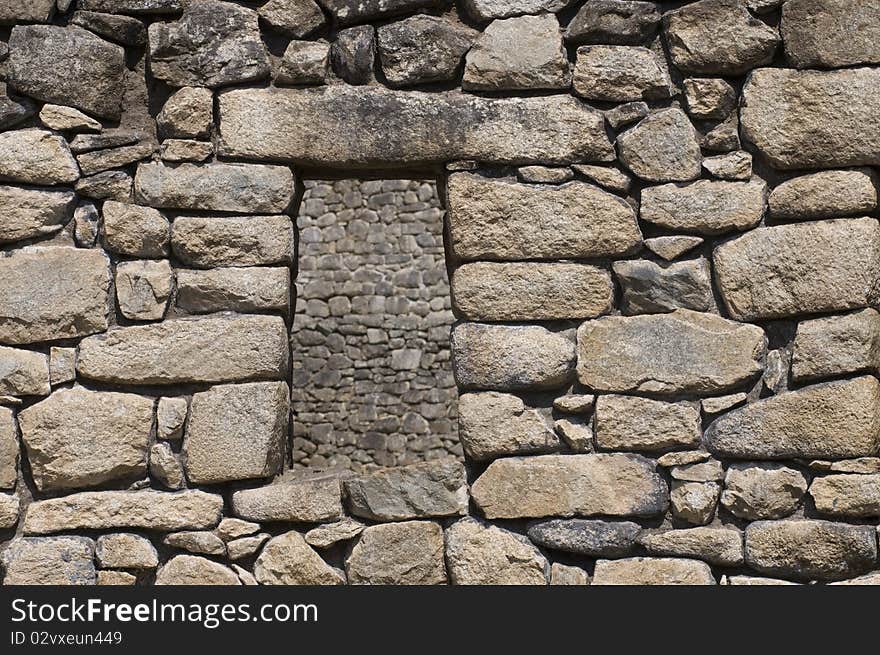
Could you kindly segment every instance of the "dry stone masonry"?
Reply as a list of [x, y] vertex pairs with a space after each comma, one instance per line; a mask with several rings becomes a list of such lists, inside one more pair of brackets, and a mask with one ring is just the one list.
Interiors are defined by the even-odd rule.
[[343, 584], [729, 585], [880, 584], [880, 235], [877, 168], [880, 164], [880, 11], [876, 2], [844, 0], [0, 0], [0, 573], [4, 584], [168, 585]]

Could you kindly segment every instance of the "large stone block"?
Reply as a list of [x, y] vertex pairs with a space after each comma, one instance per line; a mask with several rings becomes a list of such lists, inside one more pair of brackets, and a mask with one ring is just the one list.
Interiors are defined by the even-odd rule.
[[713, 256], [717, 285], [727, 308], [733, 318], [744, 321], [783, 318], [799, 314], [830, 312], [866, 307], [877, 301], [880, 285], [880, 225], [876, 219], [868, 217], [793, 224], [757, 229], [717, 247]]
[[93, 539], [77, 536], [66, 536], [46, 538], [15, 538], [2, 553], [2, 562], [5, 569], [3, 585], [94, 585], [96, 581], [94, 558], [95, 545]]
[[447, 578], [444, 557], [444, 537], [442, 528], [436, 523], [424, 521], [406, 521], [397, 523], [366, 527], [345, 562], [349, 584], [396, 585], [427, 585], [446, 584]]
[[336, 475], [322, 475], [315, 477], [308, 477], [300, 479], [283, 476], [274, 483], [266, 486], [235, 491], [232, 495], [232, 508], [235, 515], [248, 520], [266, 522], [278, 521], [308, 523], [334, 521], [343, 515], [341, 482]]
[[464, 518], [450, 526], [446, 531], [446, 556], [451, 583], [457, 585], [546, 585], [549, 577], [549, 563], [536, 547], [524, 536], [469, 518]]
[[849, 458], [875, 455], [880, 441], [880, 384], [875, 377], [866, 376], [850, 380], [819, 384], [758, 401], [732, 411], [713, 422], [704, 434], [705, 445], [714, 454], [721, 457], [762, 459], [817, 458]]
[[171, 246], [177, 258], [187, 265], [208, 268], [223, 266], [254, 266], [289, 262], [292, 258], [294, 238], [292, 221], [285, 215], [269, 216], [211, 216], [180, 216], [174, 220], [171, 233]]
[[173, 384], [197, 382], [229, 382], [253, 379], [280, 379], [284, 377], [288, 364], [288, 345], [285, 325], [280, 316], [217, 314], [200, 318], [171, 320], [156, 324], [117, 328], [104, 335], [84, 339], [80, 344], [77, 365], [78, 375], [95, 380], [125, 384]]
[[675, 448], [692, 447], [699, 444], [701, 435], [699, 409], [686, 403], [669, 403], [650, 399], [609, 394], [598, 396], [595, 417], [596, 441], [598, 448], [609, 450], [664, 451]]
[[62, 247], [27, 247], [0, 258], [0, 321], [0, 343], [25, 344], [83, 336], [107, 330], [110, 275], [109, 258], [99, 250]]
[[794, 513], [798, 507], [807, 489], [807, 480], [801, 472], [779, 464], [757, 463], [732, 463], [725, 474], [724, 487], [720, 501], [727, 510], [736, 516], [748, 520], [784, 518]]
[[38, 185], [70, 184], [78, 180], [80, 173], [79, 168], [70, 151], [66, 142], [61, 136], [42, 129], [33, 129], [13, 130], [0, 133], [0, 179]]
[[835, 68], [861, 64], [880, 64], [880, 4], [872, 0], [789, 0], [783, 5], [781, 27], [786, 54], [790, 63], [798, 68]]
[[281, 160], [300, 164], [350, 168], [443, 162], [460, 159], [514, 163], [561, 163], [592, 160], [611, 161], [615, 154], [606, 134], [602, 114], [569, 96], [553, 96], [526, 98], [487, 98], [453, 92], [430, 93], [394, 91], [375, 86], [334, 85], [315, 89], [241, 89], [220, 94], [221, 155], [252, 160]]
[[866, 309], [858, 312], [803, 321], [798, 324], [792, 353], [791, 372], [793, 380], [800, 381], [863, 371], [876, 371], [880, 365], [880, 313], [873, 309]]
[[44, 189], [29, 189], [10, 186], [0, 186], [0, 210], [5, 218], [0, 226], [0, 243], [40, 237], [58, 232], [72, 218], [76, 197], [74, 192]]
[[463, 393], [459, 399], [459, 437], [465, 452], [470, 458], [479, 461], [507, 455], [554, 452], [559, 449], [561, 445], [548, 420], [536, 410], [526, 408], [522, 399], [513, 395], [494, 392]]
[[583, 519], [552, 519], [531, 523], [528, 529], [528, 537], [538, 545], [549, 549], [594, 557], [621, 557], [626, 555], [636, 546], [636, 540], [642, 528], [636, 523], [628, 521], [611, 521]]
[[810, 487], [809, 492], [814, 501], [817, 511], [823, 514], [838, 517], [871, 518], [880, 516], [880, 474], [868, 474], [864, 475], [829, 475], [815, 478]]
[[646, 533], [640, 537], [639, 542], [649, 553], [669, 556], [694, 558], [719, 566], [729, 567], [742, 565], [744, 558], [743, 535], [739, 530], [725, 527], [712, 527], [704, 526], [695, 528], [666, 530]]
[[447, 190], [450, 242], [455, 255], [466, 260], [480, 259], [503, 260], [616, 257], [627, 254], [637, 249], [641, 242], [641, 235], [633, 209], [622, 199], [587, 183], [573, 182], [559, 186], [522, 184], [506, 179], [495, 179], [467, 173], [460, 173], [449, 176]]
[[35, 22], [44, 23], [48, 22], [55, 10], [55, 0], [3, 0], [0, 4], [0, 24], [13, 24], [24, 22]]
[[653, 461], [637, 455], [611, 454], [586, 454], [582, 455], [546, 455], [496, 459], [472, 485], [471, 495], [486, 518], [536, 518], [554, 516], [650, 516], [663, 513], [669, 504], [668, 488]]
[[709, 566], [704, 562], [690, 559], [638, 557], [618, 560], [599, 560], [596, 564], [592, 585], [603, 585], [644, 586], [651, 585], [715, 585], [716, 581]]
[[623, 317], [606, 317], [583, 323], [578, 331], [578, 377], [581, 383], [596, 390], [664, 394], [690, 393], [717, 394], [737, 387], [755, 378], [761, 371], [766, 348], [766, 338], [760, 328], [727, 320], [716, 315], [683, 310], [678, 310], [670, 314]]
[[870, 169], [847, 169], [824, 171], [795, 177], [780, 184], [774, 188], [769, 198], [770, 215], [775, 218], [788, 219], [798, 219], [837, 218], [853, 215], [865, 215], [874, 211], [878, 206], [877, 175]]
[[290, 300], [290, 269], [286, 267], [262, 267], [240, 268], [231, 267], [205, 270], [176, 269], [177, 288], [176, 305], [191, 313], [208, 313], [220, 311], [251, 312], [280, 311], [286, 313]]

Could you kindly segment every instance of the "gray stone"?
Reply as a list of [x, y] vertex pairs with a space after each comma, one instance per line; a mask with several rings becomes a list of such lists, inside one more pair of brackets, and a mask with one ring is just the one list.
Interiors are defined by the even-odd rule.
[[485, 259], [502, 260], [617, 257], [634, 251], [641, 242], [641, 234], [632, 208], [622, 199], [583, 182], [571, 182], [560, 186], [526, 185], [503, 179], [494, 179], [468, 173], [457, 173], [449, 176], [447, 189], [448, 217], [452, 251], [463, 260]]
[[552, 332], [541, 326], [512, 326], [471, 323], [460, 323], [453, 328], [451, 336], [453, 367], [456, 381], [462, 389], [483, 389], [501, 391], [524, 389], [544, 389], [561, 387], [573, 378], [576, 359], [575, 344], [563, 334]]
[[171, 244], [175, 255], [182, 262], [188, 265], [206, 268], [221, 266], [248, 266], [286, 263], [291, 260], [293, 249], [293, 224], [287, 215], [270, 216], [181, 216], [175, 219], [172, 227]]
[[134, 15], [151, 15], [179, 13], [183, 6], [183, 0], [79, 0], [78, 5], [79, 9], [99, 12], [129, 14]]
[[168, 255], [171, 229], [169, 222], [160, 212], [152, 208], [113, 201], [106, 201], [103, 206], [103, 222], [104, 242], [108, 250], [119, 254], [144, 258], [159, 258]]
[[878, 207], [877, 178], [871, 169], [852, 169], [848, 170], [826, 171], [793, 178], [775, 187], [769, 197], [769, 206], [771, 217], [784, 219], [804, 219], [835, 218], [852, 215], [864, 215], [872, 212]]
[[540, 184], [561, 184], [570, 181], [575, 177], [570, 167], [552, 167], [535, 165], [517, 168], [517, 179], [522, 182]]
[[876, 302], [880, 262], [880, 226], [875, 218], [862, 218], [811, 222], [756, 229], [716, 248], [713, 258], [716, 282], [729, 313], [734, 319], [746, 321], [788, 317], [797, 314], [831, 312], [865, 307]]
[[113, 149], [100, 150], [77, 155], [77, 162], [83, 176], [90, 176], [110, 169], [124, 167], [151, 156], [156, 151], [156, 145], [153, 141], [145, 140], [137, 144]]
[[552, 516], [650, 516], [663, 513], [667, 509], [669, 499], [666, 483], [657, 471], [655, 462], [638, 455], [620, 454], [582, 454], [578, 455], [542, 455], [527, 457], [504, 458], [493, 461], [471, 487], [472, 497], [486, 518], [538, 518]]
[[11, 541], [0, 555], [5, 571], [3, 585], [94, 585], [96, 581], [94, 558], [95, 545], [93, 539], [77, 536], [44, 538], [17, 538]]
[[699, 446], [701, 434], [699, 411], [687, 403], [670, 403], [637, 397], [610, 395], [602, 395], [597, 398], [595, 418], [596, 441], [599, 448], [609, 450], [663, 451], [675, 448]]
[[867, 309], [852, 313], [803, 321], [798, 324], [792, 353], [791, 370], [793, 380], [802, 381], [864, 371], [876, 371], [880, 362], [880, 315], [875, 309]]
[[[0, 319], [0, 343], [13, 344], [24, 344], [82, 336], [102, 331], [107, 329], [108, 292], [110, 283], [109, 259], [101, 251], [61, 247], [29, 247], [15, 251], [0, 259], [0, 277], [4, 282], [0, 287], [0, 305], [3, 309]], [[46, 279], [55, 279], [54, 284], [45, 284]], [[58, 276], [58, 271], [64, 271], [64, 276]]]
[[97, 561], [100, 567], [105, 568], [136, 569], [152, 569], [158, 567], [158, 555], [156, 549], [148, 539], [138, 535], [127, 533], [104, 534], [97, 539], [95, 552]]
[[198, 491], [183, 491], [172, 493], [149, 490], [137, 491], [109, 491], [83, 492], [56, 498], [32, 502], [28, 507], [25, 515], [23, 528], [25, 534], [41, 534], [82, 529], [101, 530], [124, 528], [146, 529], [166, 532], [188, 529], [211, 529], [219, 522], [224, 501], [221, 496]]
[[117, 328], [102, 335], [85, 339], [80, 344], [77, 368], [79, 376], [100, 381], [127, 384], [174, 384], [194, 382], [229, 382], [245, 380], [282, 378], [286, 373], [288, 361], [288, 348], [285, 324], [280, 317], [252, 315], [218, 314], [199, 318], [171, 320], [156, 324]]
[[709, 566], [703, 562], [689, 559], [667, 558], [648, 558], [639, 557], [619, 560], [601, 560], [597, 561], [592, 585], [615, 585], [634, 586], [657, 585], [715, 585], [716, 581]]
[[463, 0], [463, 7], [472, 18], [479, 22], [487, 22], [495, 19], [504, 18], [526, 14], [556, 13], [570, 4], [572, 0]]
[[48, 23], [53, 14], [55, 7], [55, 0], [4, 0], [0, 5], [0, 23], [5, 25], [14, 24], [21, 22], [29, 22]]
[[880, 6], [874, 2], [859, 2], [851, 0], [791, 0], [783, 5], [781, 29], [786, 55], [790, 64], [797, 68], [836, 68], [860, 64], [880, 64], [880, 48], [877, 43], [880, 38]]
[[560, 443], [547, 421], [538, 411], [526, 408], [522, 400], [516, 396], [494, 392], [463, 393], [459, 399], [459, 437], [465, 452], [471, 460], [482, 461], [505, 455], [552, 452], [559, 449]]
[[673, 480], [670, 496], [670, 503], [672, 516], [688, 523], [701, 526], [711, 523], [714, 518], [721, 491], [721, 485], [715, 482], [692, 482]]
[[211, 532], [203, 531], [187, 531], [174, 533], [167, 535], [163, 541], [164, 545], [197, 554], [216, 555], [222, 556], [226, 555], [226, 545], [221, 539]]
[[667, 453], [658, 457], [657, 462], [659, 466], [666, 468], [683, 466], [707, 461], [710, 457], [709, 453], [701, 450], [694, 450], [690, 451], [680, 451]]
[[213, 154], [214, 150], [213, 143], [190, 140], [168, 139], [161, 144], [160, 150], [162, 160], [168, 162], [202, 162], [210, 158]]
[[275, 78], [276, 84], [325, 84], [329, 70], [330, 46], [323, 42], [303, 41], [291, 40], [286, 49]]
[[810, 487], [809, 492], [819, 513], [837, 517], [870, 518], [880, 516], [880, 474], [869, 474], [857, 475], [845, 474], [843, 475], [829, 475], [815, 478]]
[[464, 467], [454, 459], [419, 463], [407, 466], [384, 469], [344, 481], [349, 511], [358, 517], [379, 521], [391, 521], [421, 518], [463, 515], [467, 513], [468, 493]]
[[720, 121], [726, 119], [736, 107], [737, 101], [737, 92], [726, 80], [719, 78], [687, 78], [683, 83], [688, 113], [694, 118], [700, 120], [715, 120]]
[[345, 562], [347, 576], [349, 584], [392, 585], [429, 585], [446, 584], [447, 578], [444, 557], [444, 537], [442, 528], [437, 523], [422, 521], [406, 521], [384, 525], [371, 526], [364, 529]]
[[651, 112], [646, 102], [638, 101], [622, 104], [608, 110], [605, 113], [606, 120], [613, 129], [618, 130], [621, 128], [644, 118]]
[[167, 489], [177, 490], [185, 487], [185, 478], [184, 469], [177, 455], [175, 455], [168, 444], [159, 442], [152, 445], [150, 449], [149, 460], [149, 470], [151, 476]]
[[369, 25], [348, 28], [340, 31], [332, 45], [330, 55], [333, 70], [342, 80], [352, 85], [365, 85], [374, 79], [374, 64], [376, 53], [376, 38], [374, 26]]
[[42, 353], [0, 346], [0, 395], [15, 396], [31, 396], [48, 395], [50, 391], [48, 358]]
[[182, 438], [188, 411], [188, 402], [186, 398], [163, 397], [159, 399], [157, 410], [157, 434], [158, 438], [163, 439], [173, 440]]
[[161, 134], [166, 138], [207, 138], [210, 134], [213, 121], [213, 94], [211, 90], [197, 87], [185, 87], [177, 91], [168, 98], [157, 118], [157, 123]]
[[100, 132], [102, 128], [101, 123], [74, 108], [50, 104], [45, 104], [39, 114], [40, 122], [51, 130], [60, 131]]
[[32, 116], [36, 113], [36, 105], [29, 99], [9, 95], [4, 82], [0, 87], [2, 94], [0, 94], [0, 129], [7, 129], [16, 126]]
[[205, 313], [228, 310], [240, 312], [287, 311], [290, 297], [290, 270], [285, 267], [256, 267], [252, 268], [214, 268], [206, 270], [176, 269], [177, 285], [176, 305], [190, 313]]
[[145, 25], [140, 20], [125, 16], [86, 11], [76, 11], [70, 20], [70, 24], [78, 25], [91, 31], [109, 40], [126, 46], [143, 47], [147, 42], [147, 33]]
[[249, 520], [265, 522], [270, 521], [303, 522], [309, 523], [335, 521], [341, 518], [343, 513], [341, 484], [338, 478], [332, 474], [298, 479], [281, 478], [273, 484], [267, 486], [236, 491], [232, 495], [232, 508], [235, 515]]
[[682, 308], [698, 311], [708, 311], [713, 305], [710, 268], [707, 259], [701, 258], [669, 264], [659, 264], [649, 260], [640, 260], [618, 261], [613, 264], [613, 269], [622, 290], [621, 307], [624, 314], [662, 313]]
[[[356, 168], [442, 162], [467, 159], [517, 164], [550, 164], [577, 161], [609, 161], [615, 156], [605, 131], [601, 114], [573, 98], [562, 96], [523, 98], [488, 98], [454, 92], [423, 93], [387, 90], [380, 87], [357, 87], [333, 85], [311, 89], [243, 89], [221, 93], [219, 101], [222, 136], [219, 151], [222, 156], [255, 160], [279, 160], [301, 164]], [[320, 133], [313, 130], [316, 124], [324, 126]]]
[[657, 4], [653, 2], [622, 0], [592, 0], [583, 5], [567, 27], [565, 37], [568, 42], [577, 44], [586, 43], [631, 45], [643, 43], [650, 40], [656, 34], [660, 20], [660, 12]]
[[70, 142], [70, 149], [75, 154], [80, 154], [97, 150], [112, 148], [135, 144], [144, 139], [146, 135], [136, 130], [123, 128], [105, 129], [99, 134], [77, 134]]
[[53, 387], [74, 380], [76, 375], [75, 369], [76, 353], [76, 348], [53, 347], [50, 348], [49, 367], [49, 372], [50, 382]]
[[712, 121], [699, 123], [699, 144], [702, 149], [711, 152], [728, 152], [741, 149], [742, 145], [739, 134], [739, 122], [738, 115], [735, 111], [726, 119], [720, 122]]
[[5, 407], [0, 407], [0, 489], [14, 489], [17, 479], [17, 469], [20, 448], [16, 423], [12, 410]]
[[581, 383], [596, 390], [661, 394], [691, 393], [710, 394], [724, 392], [752, 380], [760, 374], [766, 348], [763, 330], [755, 326], [736, 323], [712, 314], [706, 314], [680, 309], [670, 314], [624, 317], [605, 317], [583, 323], [578, 332], [578, 377]]
[[363, 531], [366, 526], [362, 522], [346, 517], [341, 520], [334, 523], [322, 525], [312, 529], [305, 535], [305, 539], [308, 544], [316, 548], [327, 548], [343, 541], [348, 541], [355, 538]]
[[260, 37], [257, 13], [250, 9], [218, 0], [194, 0], [185, 7], [182, 17], [176, 22], [156, 22], [149, 26], [150, 69], [153, 76], [177, 87], [193, 86], [218, 87], [264, 79], [270, 72], [269, 54]]
[[581, 586], [590, 584], [590, 579], [589, 574], [580, 567], [570, 566], [554, 562], [551, 566], [550, 585], [572, 585]]
[[455, 585], [547, 585], [549, 576], [549, 564], [537, 548], [523, 536], [470, 518], [465, 518], [456, 522], [445, 531], [446, 557], [450, 580]]
[[[75, 107], [88, 113], [113, 120], [120, 119], [125, 67], [123, 47], [108, 42], [78, 26], [61, 27], [46, 25], [18, 25], [13, 28], [9, 41], [10, 54], [7, 81], [10, 86], [21, 93], [41, 101]], [[76, 62], [75, 66], [59, 65], [59, 62]]]
[[254, 575], [259, 584], [290, 585], [333, 585], [344, 584], [345, 580], [341, 573], [329, 566], [305, 541], [302, 535], [295, 531], [290, 531], [269, 540], [254, 564]]
[[704, 441], [710, 452], [721, 457], [767, 459], [810, 458], [841, 458], [875, 455], [880, 427], [880, 383], [873, 377], [866, 376], [854, 379], [815, 385], [754, 402], [728, 413], [713, 422], [704, 434]]
[[206, 558], [192, 555], [176, 555], [160, 568], [156, 576], [155, 585], [161, 586], [166, 585], [178, 586], [185, 585], [208, 585], [221, 586], [240, 585], [241, 583], [237, 575], [229, 568]]
[[661, 100], [669, 97], [671, 93], [671, 82], [664, 64], [656, 54], [647, 48], [630, 46], [605, 46], [600, 45], [578, 47], [576, 63], [573, 72], [573, 88], [577, 94], [589, 100], [616, 102], [623, 102], [641, 100]]
[[131, 202], [133, 186], [133, 179], [129, 174], [123, 171], [107, 171], [88, 177], [80, 178], [75, 185], [76, 192], [81, 196], [98, 200], [113, 200], [126, 203]]
[[714, 565], [725, 567], [733, 567], [742, 565], [744, 560], [743, 534], [737, 529], [714, 527], [697, 527], [688, 529], [668, 530], [643, 534], [639, 539], [639, 544], [652, 554], [700, 559]]
[[258, 9], [259, 17], [272, 28], [294, 39], [300, 39], [324, 26], [326, 19], [319, 5], [312, 0], [270, 0]]
[[0, 179], [39, 185], [69, 184], [79, 179], [79, 169], [69, 150], [66, 141], [61, 137], [43, 129], [26, 129], [9, 131], [0, 133]]
[[139, 203], [160, 208], [214, 211], [237, 213], [278, 213], [285, 212], [292, 199], [294, 188], [294, 178], [289, 168], [278, 166], [216, 163], [203, 165], [183, 164], [172, 168], [156, 163], [139, 165], [135, 181], [135, 189]]
[[668, 108], [651, 114], [641, 121], [637, 125], [618, 136], [617, 142], [620, 161], [637, 176], [650, 182], [686, 181], [698, 178], [701, 171], [701, 154], [696, 131], [685, 113], [678, 108]]
[[745, 151], [737, 151], [729, 153], [705, 158], [702, 167], [714, 177], [721, 180], [740, 181], [747, 181], [751, 179], [753, 172], [752, 161], [752, 155]]
[[717, 460], [709, 458], [704, 461], [678, 465], [671, 469], [670, 474], [672, 479], [689, 482], [711, 482], [724, 480], [725, 472], [722, 464]]
[[479, 33], [463, 24], [428, 15], [417, 15], [377, 28], [378, 53], [384, 75], [392, 86], [406, 86], [431, 82], [451, 81], [457, 78], [465, 55]]
[[258, 535], [240, 538], [230, 541], [226, 544], [227, 557], [231, 560], [238, 560], [250, 557], [256, 554], [266, 542], [273, 536], [265, 532]]
[[531, 524], [528, 529], [528, 535], [531, 540], [544, 548], [593, 557], [613, 558], [626, 556], [634, 547], [641, 528], [638, 524], [627, 521], [613, 521], [574, 519], [552, 519]]
[[623, 195], [629, 191], [632, 182], [629, 176], [616, 168], [601, 166], [597, 166], [582, 164], [575, 164], [572, 167], [577, 173], [598, 185], [615, 193]]
[[645, 239], [644, 244], [650, 251], [667, 261], [672, 261], [699, 246], [703, 243], [704, 239], [699, 237], [691, 236], [662, 236]]
[[0, 529], [4, 530], [13, 529], [17, 526], [20, 513], [20, 500], [18, 495], [10, 494], [0, 494]]

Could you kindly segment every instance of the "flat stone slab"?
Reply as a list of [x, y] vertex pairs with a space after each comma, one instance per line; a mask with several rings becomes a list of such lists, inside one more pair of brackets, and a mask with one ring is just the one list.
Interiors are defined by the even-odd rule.
[[708, 564], [697, 560], [673, 558], [653, 558], [640, 557], [618, 560], [599, 560], [596, 565], [592, 585], [614, 585], [635, 586], [658, 585], [715, 585], [716, 581]]
[[232, 510], [236, 516], [253, 521], [325, 522], [339, 520], [343, 515], [341, 482], [336, 475], [323, 475], [317, 477], [302, 479], [287, 479], [283, 477], [274, 483], [266, 486], [239, 490], [232, 493]]

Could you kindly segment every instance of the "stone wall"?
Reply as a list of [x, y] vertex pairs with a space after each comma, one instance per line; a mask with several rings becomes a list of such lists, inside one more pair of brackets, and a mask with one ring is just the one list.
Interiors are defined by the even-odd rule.
[[[0, 397], [0, 533], [4, 583], [151, 584], [209, 583], [698, 584], [879, 583], [878, 522], [880, 515], [880, 315], [880, 226], [878, 220], [880, 9], [859, 0], [708, 0], [652, 3], [615, 0], [269, 0], [260, 3], [207, 0], [0, 0], [5, 93], [0, 104]], [[343, 192], [335, 231], [310, 209], [317, 188], [328, 197], [355, 183], [304, 182], [339, 178], [439, 180], [452, 308], [451, 352], [463, 462], [452, 457], [375, 470], [371, 464], [405, 463], [414, 452], [388, 431], [382, 448], [345, 452], [346, 436], [297, 418], [302, 398], [340, 402], [300, 374], [313, 353], [309, 288], [315, 227], [342, 238]], [[430, 311], [444, 311], [438, 232], [432, 233], [432, 273], [413, 286], [413, 328], [431, 333]], [[374, 329], [355, 307], [366, 296], [338, 294], [325, 302], [341, 333]], [[432, 359], [388, 335], [400, 364]], [[310, 471], [300, 464], [346, 464], [346, 456], [363, 471]], [[401, 217], [381, 223], [385, 238], [409, 224]], [[451, 443], [442, 439], [421, 452], [432, 457]], [[371, 248], [369, 227], [353, 248]]]

